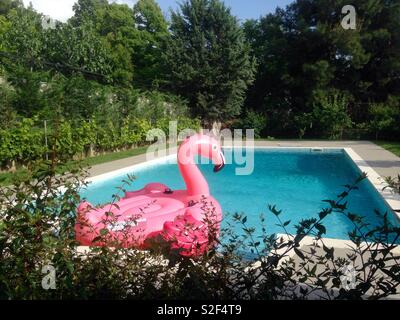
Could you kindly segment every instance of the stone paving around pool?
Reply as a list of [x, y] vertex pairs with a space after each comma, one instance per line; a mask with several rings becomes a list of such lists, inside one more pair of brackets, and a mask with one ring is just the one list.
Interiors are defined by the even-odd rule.
[[[317, 241], [314, 238], [306, 236], [300, 243], [300, 247], [298, 249], [310, 255], [311, 248], [315, 250], [316, 256], [324, 256], [325, 252], [323, 249], [323, 245], [329, 248], [334, 248], [334, 255], [335, 259], [342, 258], [347, 259], [348, 255], [352, 255], [359, 251], [351, 241], [347, 240], [334, 239], [324, 238]], [[379, 248], [383, 248], [382, 246], [376, 245], [362, 254], [362, 260], [360, 254], [356, 254], [357, 257], [353, 263], [353, 268], [358, 269], [366, 261], [371, 257], [371, 253], [375, 251], [379, 252]], [[297, 268], [300, 267], [303, 261], [292, 249], [287, 255], [285, 259], [281, 260], [280, 265], [285, 261], [292, 258]], [[311, 299], [319, 299], [326, 296], [320, 289], [308, 298]], [[391, 250], [391, 254], [396, 257], [400, 256], [400, 245]], [[323, 265], [317, 265], [316, 275], [322, 272], [325, 271], [327, 266]], [[360, 250], [366, 250], [368, 244], [364, 242], [360, 244]], [[290, 238], [286, 235], [280, 234], [277, 238], [282, 238], [287, 241]], [[400, 293], [393, 295], [388, 299], [400, 299]], [[376, 278], [380, 276], [384, 277], [387, 276], [379, 270], [376, 275]], [[365, 299], [373, 292], [371, 288], [366, 294]], [[334, 268], [332, 262], [328, 262], [330, 269]], [[312, 283], [307, 283], [312, 289], [313, 285]], [[366, 275], [370, 269], [366, 267]], [[381, 253], [379, 253], [375, 259], [380, 257]], [[393, 260], [387, 265], [393, 265]], [[400, 288], [398, 286], [398, 293]]]

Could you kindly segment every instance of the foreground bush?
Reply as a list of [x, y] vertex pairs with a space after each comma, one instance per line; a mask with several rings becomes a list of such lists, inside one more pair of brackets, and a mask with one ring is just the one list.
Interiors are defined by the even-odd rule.
[[[140, 251], [122, 248], [114, 243], [114, 248], [101, 247], [78, 251], [74, 238], [75, 208], [80, 199], [78, 191], [85, 174], [79, 170], [60, 176], [54, 176], [56, 162], [47, 163], [40, 163], [27, 179], [0, 191], [0, 299], [84, 299], [99, 298], [122, 299], [252, 299], [375, 299], [388, 297], [397, 293], [400, 279], [400, 264], [397, 244], [400, 234], [399, 227], [389, 224], [386, 213], [376, 212], [382, 223], [379, 227], [371, 227], [364, 223], [362, 218], [347, 211], [346, 196], [357, 188], [356, 184], [347, 187], [337, 200], [327, 201], [328, 207], [312, 218], [298, 222], [296, 235], [291, 235], [285, 231], [290, 222], [282, 219], [284, 214], [274, 206], [269, 207], [285, 234], [281, 235], [267, 234], [264, 217], [260, 217], [262, 237], [256, 237], [254, 227], [248, 226], [245, 214], [234, 214], [230, 219], [229, 225], [240, 223], [243, 234], [234, 233], [230, 227], [222, 230], [221, 241], [217, 249], [212, 249], [198, 259], [187, 258], [168, 250], [162, 242], [151, 251]], [[334, 214], [344, 215], [354, 223], [354, 230], [350, 235], [352, 246], [344, 256], [327, 245], [322, 237], [326, 231], [323, 222], [325, 217]], [[55, 290], [48, 276], [53, 267], [55, 272]], [[130, 185], [128, 180], [120, 189], [122, 191]], [[44, 290], [43, 286], [50, 285], [50, 289]]]

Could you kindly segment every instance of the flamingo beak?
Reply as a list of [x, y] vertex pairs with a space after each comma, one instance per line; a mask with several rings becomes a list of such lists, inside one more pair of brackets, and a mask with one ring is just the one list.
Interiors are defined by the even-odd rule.
[[216, 173], [223, 169], [223, 168], [225, 165], [225, 158], [221, 150], [220, 153], [221, 163], [214, 166], [214, 170], [213, 168], [214, 173]]

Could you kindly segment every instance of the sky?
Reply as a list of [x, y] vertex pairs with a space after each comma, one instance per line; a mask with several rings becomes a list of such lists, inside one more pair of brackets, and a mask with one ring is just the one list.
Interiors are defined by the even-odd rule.
[[[228, 7], [231, 7], [232, 14], [243, 20], [253, 18], [255, 19], [261, 16], [274, 11], [277, 6], [284, 7], [294, 0], [223, 0]], [[72, 6], [76, 0], [23, 0], [24, 4], [27, 5], [31, 2], [33, 6], [37, 11], [50, 16], [53, 18], [64, 22], [73, 15]], [[157, 0], [157, 1], [165, 15], [168, 16], [169, 9], [175, 9], [178, 7], [177, 3], [180, 0]], [[125, 3], [132, 7], [136, 0], [116, 0], [112, 2]]]

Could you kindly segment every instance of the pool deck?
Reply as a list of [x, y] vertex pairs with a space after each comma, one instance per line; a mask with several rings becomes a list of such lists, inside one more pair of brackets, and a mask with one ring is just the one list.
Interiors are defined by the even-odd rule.
[[[373, 169], [382, 177], [391, 176], [393, 177], [400, 173], [400, 158], [381, 147], [369, 141], [310, 141], [306, 140], [302, 141], [282, 141], [278, 140], [264, 141], [259, 140], [254, 142], [255, 147], [311, 147], [316, 148], [320, 147], [339, 148], [351, 148]], [[146, 154], [139, 155], [102, 164], [96, 165], [89, 169], [90, 178], [96, 176], [116, 170], [131, 166], [135, 164], [141, 163], [146, 161]], [[171, 149], [169, 154], [175, 153], [177, 149]]]
[[[359, 248], [353, 243], [348, 240], [333, 239], [325, 238], [318, 240], [312, 237], [306, 236], [300, 243], [299, 249], [308, 257], [313, 256], [311, 249], [312, 247], [316, 251], [316, 255], [322, 257], [326, 254], [323, 249], [323, 245], [329, 248], [334, 248], [334, 259], [342, 258], [348, 260], [348, 255], [355, 255], [356, 258], [350, 266], [358, 270], [364, 263], [364, 262], [371, 258], [374, 252], [378, 255], [373, 259], [376, 261], [383, 257], [381, 249], [385, 246], [362, 242]], [[375, 286], [377, 282], [376, 279], [380, 277], [389, 278], [381, 270], [383, 269], [388, 270], [390, 266], [398, 263], [400, 254], [400, 246], [397, 246], [390, 251], [392, 255], [386, 255], [385, 268], [377, 268], [375, 276]], [[333, 270], [338, 266], [332, 263], [332, 260], [327, 259], [324, 264], [317, 264], [315, 259], [310, 259], [314, 261], [309, 267], [317, 266], [316, 271], [316, 275], [320, 274], [328, 269]], [[288, 252], [286, 257], [280, 261], [280, 266], [285, 261], [291, 259], [296, 266], [296, 270], [301, 270], [302, 263], [305, 262], [292, 250]], [[323, 297], [327, 298], [326, 294], [321, 290], [318, 290], [313, 294], [307, 298], [313, 300]], [[397, 285], [397, 293], [390, 296], [384, 299], [396, 300], [400, 299], [400, 287]], [[365, 269], [367, 271], [364, 275], [362, 271], [357, 274], [365, 281], [367, 280], [366, 275], [368, 275], [370, 270], [370, 266], [366, 266]], [[286, 235], [278, 234], [278, 237], [287, 241], [290, 238]], [[373, 290], [371, 289], [366, 292], [365, 298], [371, 295]], [[307, 281], [305, 284], [309, 285], [309, 288], [314, 286], [312, 281]], [[332, 291], [336, 291], [334, 295], [338, 294], [339, 288]], [[361, 249], [362, 254], [361, 255], [358, 249]], [[303, 274], [307, 273], [303, 269]]]

